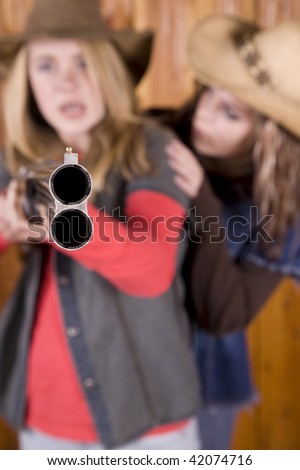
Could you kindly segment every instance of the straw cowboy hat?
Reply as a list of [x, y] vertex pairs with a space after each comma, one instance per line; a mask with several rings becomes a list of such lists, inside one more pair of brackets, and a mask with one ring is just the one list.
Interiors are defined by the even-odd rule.
[[256, 25], [226, 14], [216, 14], [198, 22], [189, 39], [188, 54], [190, 63], [199, 82], [205, 85], [226, 89], [260, 113], [273, 119], [296, 136], [300, 138], [300, 21], [294, 20], [287, 21], [269, 29], [259, 29]]
[[151, 31], [139, 32], [135, 32], [130, 30], [114, 31], [110, 30], [100, 15], [99, 10], [99, 4], [97, 0], [36, 0], [35, 4], [27, 23], [25, 30], [22, 34], [0, 37], [0, 71], [5, 74], [20, 47], [25, 43], [36, 38], [52, 38], [101, 39], [101, 38], [109, 40], [115, 45], [129, 69], [136, 84], [140, 80], [146, 70], [150, 57], [153, 35]]

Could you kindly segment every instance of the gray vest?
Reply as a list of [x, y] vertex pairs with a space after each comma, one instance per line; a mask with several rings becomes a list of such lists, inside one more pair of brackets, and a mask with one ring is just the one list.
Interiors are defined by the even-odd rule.
[[[113, 448], [141, 435], [155, 426], [178, 421], [194, 415], [198, 411], [200, 391], [191, 343], [188, 320], [183, 305], [183, 290], [180, 277], [176, 276], [169, 289], [160, 296], [149, 298], [132, 296], [120, 291], [109, 281], [95, 272], [86, 269], [66, 255], [55, 251], [55, 269], [66, 336], [73, 357], [76, 370], [97, 430], [101, 440], [107, 448]], [[41, 273], [44, 248], [40, 245], [33, 249], [28, 258], [24, 271], [14, 292], [4, 308], [0, 323], [0, 413], [14, 428], [21, 428], [24, 421], [27, 360]], [[173, 173], [167, 164], [163, 148], [171, 138], [166, 132], [156, 129], [146, 129], [147, 152], [155, 161], [158, 170], [155, 175], [135, 179], [131, 182], [125, 182], [118, 178], [112, 178], [113, 192], [98, 194], [95, 204], [112, 214], [118, 206], [122, 212], [125, 198], [130, 192], [145, 189], [158, 191], [172, 197], [188, 208], [188, 201], [173, 181]], [[0, 188], [7, 184], [9, 177], [0, 167]], [[178, 269], [185, 252], [185, 244], [181, 241], [178, 252]]]

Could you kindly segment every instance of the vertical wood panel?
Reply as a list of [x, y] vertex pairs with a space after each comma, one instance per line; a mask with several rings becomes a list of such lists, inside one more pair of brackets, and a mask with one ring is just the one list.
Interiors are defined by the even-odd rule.
[[11, 429], [0, 419], [0, 450], [18, 450], [18, 442], [17, 437], [14, 431]]
[[258, 18], [257, 18], [259, 23], [267, 27], [269, 27], [277, 23], [278, 19], [278, 1], [276, 0], [263, 0], [259, 3], [258, 14]]
[[103, 16], [106, 22], [111, 28], [115, 29], [130, 28], [132, 25], [133, 0], [99, 0], [99, 4], [102, 16]]
[[0, 24], [1, 30], [1, 34], [6, 33], [13, 33], [21, 31], [26, 21], [29, 12], [33, 5], [33, 0], [0, 0], [0, 14], [1, 20]]
[[[255, 380], [260, 394], [260, 403], [253, 408], [251, 421], [246, 412], [241, 413], [237, 426], [233, 446], [238, 449], [249, 448], [251, 437], [255, 431], [254, 449], [300, 449], [300, 404], [299, 400], [300, 390], [299, 360], [300, 354], [300, 320], [299, 316], [300, 296], [299, 287], [292, 280], [285, 280], [255, 320], [248, 330], [248, 336]], [[247, 431], [250, 431], [250, 440], [247, 435]]]
[[186, 60], [187, 22], [188, 18], [186, 8], [187, 0], [152, 0], [151, 3], [146, 0], [136, 0], [135, 5], [135, 11], [134, 26], [139, 30], [147, 28], [155, 31], [154, 52], [148, 73], [140, 86], [138, 91], [144, 106], [171, 106], [175, 107], [182, 103], [186, 98], [190, 90], [190, 72]]
[[[19, 255], [19, 251], [16, 247], [12, 247], [3, 254], [0, 258], [0, 312], [6, 300], [11, 293], [16, 283], [22, 267]], [[9, 428], [0, 417], [0, 450], [5, 449], [9, 449], [11, 450], [18, 449], [18, 444], [17, 437], [14, 431]]]
[[300, 18], [300, 1], [298, 0], [292, 0], [292, 4], [291, 9], [292, 18]]
[[287, 281], [282, 287], [282, 292], [276, 303], [264, 311], [261, 340], [262, 358], [261, 368], [263, 372], [262, 393], [263, 398], [262, 407], [262, 427], [265, 431], [265, 443], [267, 449], [300, 449], [300, 404], [299, 400], [300, 392], [300, 376], [299, 369], [300, 347], [299, 291], [295, 287], [295, 282]]
[[300, 18], [300, 4], [299, 0], [262, 0], [257, 3], [257, 19], [260, 24], [267, 27], [272, 26], [276, 24], [281, 21], [287, 20], [293, 18]]
[[5, 253], [1, 255], [0, 260], [0, 310], [2, 309], [5, 302], [8, 297], [12, 291], [15, 284], [19, 276], [22, 265], [19, 249], [15, 247], [12, 247], [5, 252]]

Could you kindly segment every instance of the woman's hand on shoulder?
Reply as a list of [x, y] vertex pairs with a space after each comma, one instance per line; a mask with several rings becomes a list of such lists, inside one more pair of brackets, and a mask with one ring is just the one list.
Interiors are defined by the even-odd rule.
[[191, 150], [178, 140], [175, 139], [169, 143], [166, 148], [166, 152], [168, 156], [168, 164], [176, 172], [174, 179], [178, 187], [190, 198], [195, 198], [198, 194], [204, 180], [204, 170]]

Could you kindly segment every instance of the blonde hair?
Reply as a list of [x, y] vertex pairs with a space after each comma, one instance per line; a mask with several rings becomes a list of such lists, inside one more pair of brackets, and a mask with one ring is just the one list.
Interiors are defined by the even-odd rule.
[[[99, 87], [103, 97], [106, 110], [104, 118], [91, 132], [91, 144], [83, 163], [91, 173], [94, 184], [94, 190], [101, 190], [107, 187], [108, 176], [111, 170], [119, 172], [126, 180], [149, 173], [154, 170], [154, 165], [146, 154], [143, 128], [145, 123], [138, 114], [131, 78], [122, 60], [114, 46], [106, 41], [85, 41], [80, 43], [90, 79]], [[6, 151], [7, 165], [14, 176], [20, 167], [30, 165], [45, 159], [61, 161], [65, 148], [54, 130], [43, 118], [37, 107], [29, 85], [27, 71], [28, 51], [25, 45], [19, 52], [5, 84], [3, 100], [3, 111], [6, 136]]]
[[299, 139], [291, 134], [272, 120], [267, 118], [263, 120], [259, 128], [254, 151], [255, 176], [254, 181], [254, 196], [255, 200], [259, 205], [261, 215], [274, 215], [268, 225], [268, 229], [270, 233], [279, 243], [283, 238], [289, 226], [295, 223], [299, 216], [300, 200], [299, 184], [300, 172], [300, 143]]

